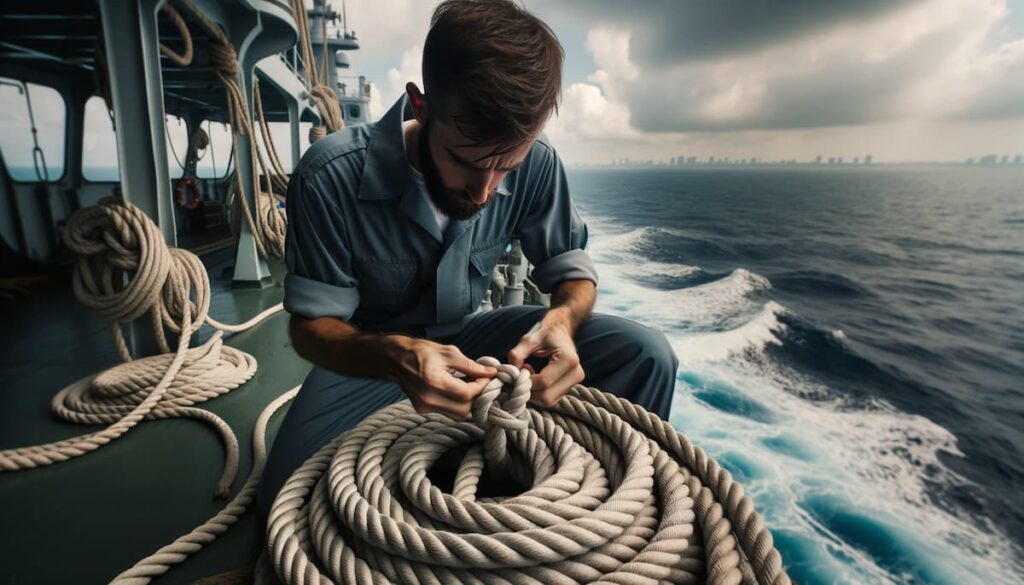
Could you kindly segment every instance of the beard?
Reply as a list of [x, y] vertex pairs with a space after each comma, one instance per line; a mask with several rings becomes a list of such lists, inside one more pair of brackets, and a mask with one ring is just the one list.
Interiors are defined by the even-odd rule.
[[478, 204], [472, 201], [465, 189], [460, 190], [446, 187], [441, 179], [440, 172], [432, 156], [429, 146], [429, 122], [421, 127], [417, 141], [421, 169], [428, 193], [435, 206], [448, 217], [455, 220], [465, 220], [470, 218], [487, 206], [494, 197], [493, 191], [488, 197], [484, 204]]

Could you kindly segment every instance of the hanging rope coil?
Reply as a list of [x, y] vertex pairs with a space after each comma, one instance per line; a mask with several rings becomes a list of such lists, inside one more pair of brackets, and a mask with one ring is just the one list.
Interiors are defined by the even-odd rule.
[[331, 88], [323, 84], [316, 84], [310, 92], [311, 97], [316, 104], [322, 120], [325, 134], [336, 132], [344, 127], [344, 123], [337, 95]]
[[323, 24], [323, 53], [322, 57], [323, 79], [318, 78], [317, 66], [311, 42], [308, 23], [308, 18], [303, 0], [292, 0], [292, 6], [295, 17], [299, 35], [299, 42], [302, 53], [302, 60], [304, 65], [306, 90], [310, 97], [315, 103], [323, 125], [315, 131], [311, 129], [309, 135], [309, 140], [311, 144], [331, 133], [338, 131], [344, 127], [344, 122], [338, 98], [333, 89], [321, 82], [327, 79], [328, 58], [327, 51], [326, 21]]
[[[257, 366], [252, 356], [223, 344], [223, 331], [243, 331], [282, 309], [281, 304], [269, 309], [242, 325], [225, 325], [209, 317], [210, 285], [207, 273], [199, 258], [187, 251], [166, 246], [159, 228], [138, 208], [128, 203], [107, 199], [97, 206], [76, 211], [70, 218], [64, 235], [66, 246], [76, 254], [71, 286], [78, 301], [110, 322], [118, 352], [125, 363], [99, 374], [86, 376], [58, 392], [51, 402], [53, 414], [63, 420], [83, 424], [107, 424], [103, 430], [56, 442], [0, 451], [0, 471], [8, 472], [49, 465], [86, 454], [123, 435], [141, 421], [184, 416], [209, 423], [225, 444], [226, 460], [216, 494], [225, 497], [238, 469], [238, 442], [227, 423], [212, 413], [193, 406], [235, 389], [253, 376]], [[120, 326], [141, 317], [149, 312], [155, 338], [163, 354], [136, 360], [131, 356]], [[189, 348], [191, 337], [206, 323], [219, 330], [210, 339], [197, 347]], [[175, 351], [171, 351], [166, 332], [178, 335]]]
[[178, 4], [187, 11], [190, 15], [210, 37], [211, 45], [210, 50], [211, 60], [225, 89], [228, 106], [229, 122], [235, 136], [232, 146], [232, 157], [238, 161], [238, 136], [247, 136], [251, 171], [253, 179], [255, 210], [250, 207], [241, 175], [237, 171], [234, 175], [238, 197], [234, 198], [241, 203], [242, 214], [255, 238], [256, 249], [263, 258], [278, 258], [283, 256], [287, 221], [280, 204], [284, 199], [273, 192], [271, 178], [264, 188], [259, 178], [264, 175], [270, 177], [274, 172], [264, 159], [252, 123], [252, 117], [240, 84], [240, 67], [235, 49], [224, 31], [198, 8], [192, 0], [178, 0]]
[[[530, 373], [485, 357], [479, 362], [500, 369], [473, 406], [472, 421], [454, 422], [441, 415], [418, 415], [407, 401], [382, 409], [323, 448], [292, 475], [276, 498], [269, 517], [267, 559], [258, 566], [273, 568], [276, 577], [286, 584], [363, 583], [713, 583], [751, 582], [780, 585], [790, 583], [770, 534], [740, 486], [704, 452], [655, 415], [621, 398], [578, 385], [551, 410], [529, 409]], [[433, 484], [427, 473], [444, 454], [458, 448], [467, 449], [448, 494]], [[499, 478], [507, 476], [530, 488], [515, 497], [485, 498], [475, 494], [484, 470]], [[263, 573], [258, 582], [271, 582], [274, 577]]]

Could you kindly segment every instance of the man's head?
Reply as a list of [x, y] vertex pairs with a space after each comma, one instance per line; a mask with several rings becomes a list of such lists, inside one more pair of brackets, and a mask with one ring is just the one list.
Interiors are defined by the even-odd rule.
[[553, 32], [540, 20], [509, 0], [445, 0], [435, 9], [423, 53], [423, 93], [412, 83], [407, 84], [407, 92], [417, 118], [423, 126], [420, 134], [419, 157], [429, 191], [440, 209], [455, 219], [467, 219], [488, 203], [506, 174], [522, 164], [549, 117], [556, 109], [560, 93], [563, 50]]

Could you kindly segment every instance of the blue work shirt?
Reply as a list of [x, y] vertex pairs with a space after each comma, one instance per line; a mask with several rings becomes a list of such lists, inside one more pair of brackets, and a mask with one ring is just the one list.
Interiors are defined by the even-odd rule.
[[520, 239], [525, 256], [535, 267], [531, 277], [543, 293], [549, 292], [564, 279], [589, 279], [597, 284], [597, 273], [586, 250], [587, 228], [571, 201], [564, 170], [559, 157], [543, 137], [536, 141], [522, 166], [507, 175], [486, 207], [468, 220], [452, 220], [442, 234], [422, 185], [407, 159], [402, 121], [411, 114], [404, 94], [379, 122], [346, 128], [311, 145], [292, 175], [287, 198], [286, 280], [284, 306], [289, 312], [311, 318], [334, 316], [365, 330], [403, 332], [431, 338], [455, 334], [480, 307], [493, 270], [513, 237]]

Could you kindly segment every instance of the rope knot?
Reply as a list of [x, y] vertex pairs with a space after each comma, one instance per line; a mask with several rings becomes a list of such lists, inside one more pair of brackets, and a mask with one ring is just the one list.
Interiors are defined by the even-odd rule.
[[494, 358], [487, 356], [477, 360], [481, 365], [497, 367], [498, 373], [475, 400], [472, 407], [472, 420], [485, 431], [494, 428], [510, 431], [524, 431], [529, 425], [529, 417], [526, 407], [530, 397], [531, 384], [529, 371], [517, 368], [510, 364], [502, 364]]

